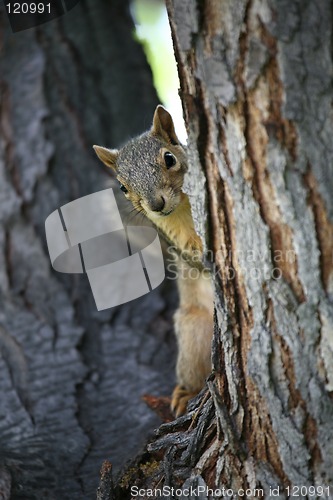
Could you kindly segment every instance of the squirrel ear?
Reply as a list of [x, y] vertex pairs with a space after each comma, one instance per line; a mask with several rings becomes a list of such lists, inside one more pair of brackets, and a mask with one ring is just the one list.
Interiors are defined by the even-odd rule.
[[116, 149], [110, 149], [100, 146], [94, 145], [93, 147], [97, 155], [102, 162], [109, 167], [115, 170], [116, 170], [116, 160], [118, 156], [118, 150]]
[[161, 137], [169, 143], [176, 145], [181, 144], [175, 132], [174, 125], [172, 118], [168, 111], [162, 106], [158, 105], [155, 111], [153, 119], [153, 125], [151, 131], [153, 134]]

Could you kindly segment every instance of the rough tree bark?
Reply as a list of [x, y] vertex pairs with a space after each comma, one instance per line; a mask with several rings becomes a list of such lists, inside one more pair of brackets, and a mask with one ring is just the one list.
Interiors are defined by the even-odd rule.
[[[193, 405], [189, 415], [163, 426], [156, 432], [156, 440], [148, 445], [148, 452], [122, 480], [113, 495], [131, 499], [129, 484], [144, 487], [207, 485], [211, 488], [229, 487], [237, 498], [238, 489], [262, 489], [264, 498], [272, 498], [271, 488], [278, 488], [276, 498], [288, 498], [287, 486], [324, 487], [323, 498], [333, 497], [333, 308], [333, 265], [332, 34], [332, 3], [327, 0], [286, 1], [262, 0], [217, 1], [167, 0], [181, 84], [181, 92], [189, 137], [190, 174], [187, 183], [198, 231], [214, 256], [212, 270], [216, 293], [216, 328], [213, 343], [213, 374], [208, 381], [208, 388]], [[298, 496], [296, 488], [294, 498], [318, 498], [320, 491], [304, 490]]]
[[12, 34], [2, 5], [1, 9], [0, 82], [1, 97], [0, 116], [0, 498], [5, 499], [90, 499], [96, 496], [98, 473], [104, 458], [108, 456], [116, 470], [139, 449], [147, 434], [159, 421], [140, 398], [146, 392], [153, 394], [169, 394], [173, 385], [173, 340], [167, 335], [171, 327], [172, 304], [165, 300], [166, 288], [120, 307], [98, 313], [85, 276], [62, 275], [51, 270], [45, 239], [44, 222], [50, 213], [69, 201], [113, 185], [110, 176], [104, 172], [92, 149], [93, 143], [115, 146], [148, 128], [157, 100], [150, 71], [141, 48], [134, 40], [128, 1], [119, 0], [107, 1], [82, 0], [69, 14], [37, 28]]

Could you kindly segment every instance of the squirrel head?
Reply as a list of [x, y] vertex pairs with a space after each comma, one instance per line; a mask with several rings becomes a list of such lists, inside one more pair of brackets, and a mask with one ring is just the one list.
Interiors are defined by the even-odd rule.
[[140, 136], [131, 140], [119, 150], [106, 148], [99, 146], [94, 146], [95, 151], [102, 162], [115, 171], [120, 184], [120, 188], [138, 211], [143, 212], [150, 218], [154, 220], [159, 217], [166, 217], [175, 211], [182, 199], [182, 188], [184, 175], [187, 169], [186, 153], [176, 135], [172, 118], [164, 106], [158, 105], [155, 111], [151, 129]]

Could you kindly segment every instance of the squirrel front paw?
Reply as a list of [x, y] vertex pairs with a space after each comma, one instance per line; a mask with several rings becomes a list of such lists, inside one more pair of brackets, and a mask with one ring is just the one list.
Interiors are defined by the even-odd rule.
[[197, 392], [193, 392], [188, 390], [184, 387], [180, 385], [177, 385], [174, 390], [172, 394], [171, 403], [171, 409], [175, 416], [178, 417], [186, 413], [187, 405], [188, 401], [197, 395]]

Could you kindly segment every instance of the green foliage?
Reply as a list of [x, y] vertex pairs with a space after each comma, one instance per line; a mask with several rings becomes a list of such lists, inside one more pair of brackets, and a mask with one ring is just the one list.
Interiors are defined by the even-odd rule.
[[149, 64], [150, 64], [153, 74], [154, 84], [160, 99], [163, 103], [167, 105], [178, 96], [178, 90], [179, 84], [168, 19], [164, 3], [158, 0], [134, 0], [133, 5], [133, 11], [136, 24], [136, 37], [142, 44]]

